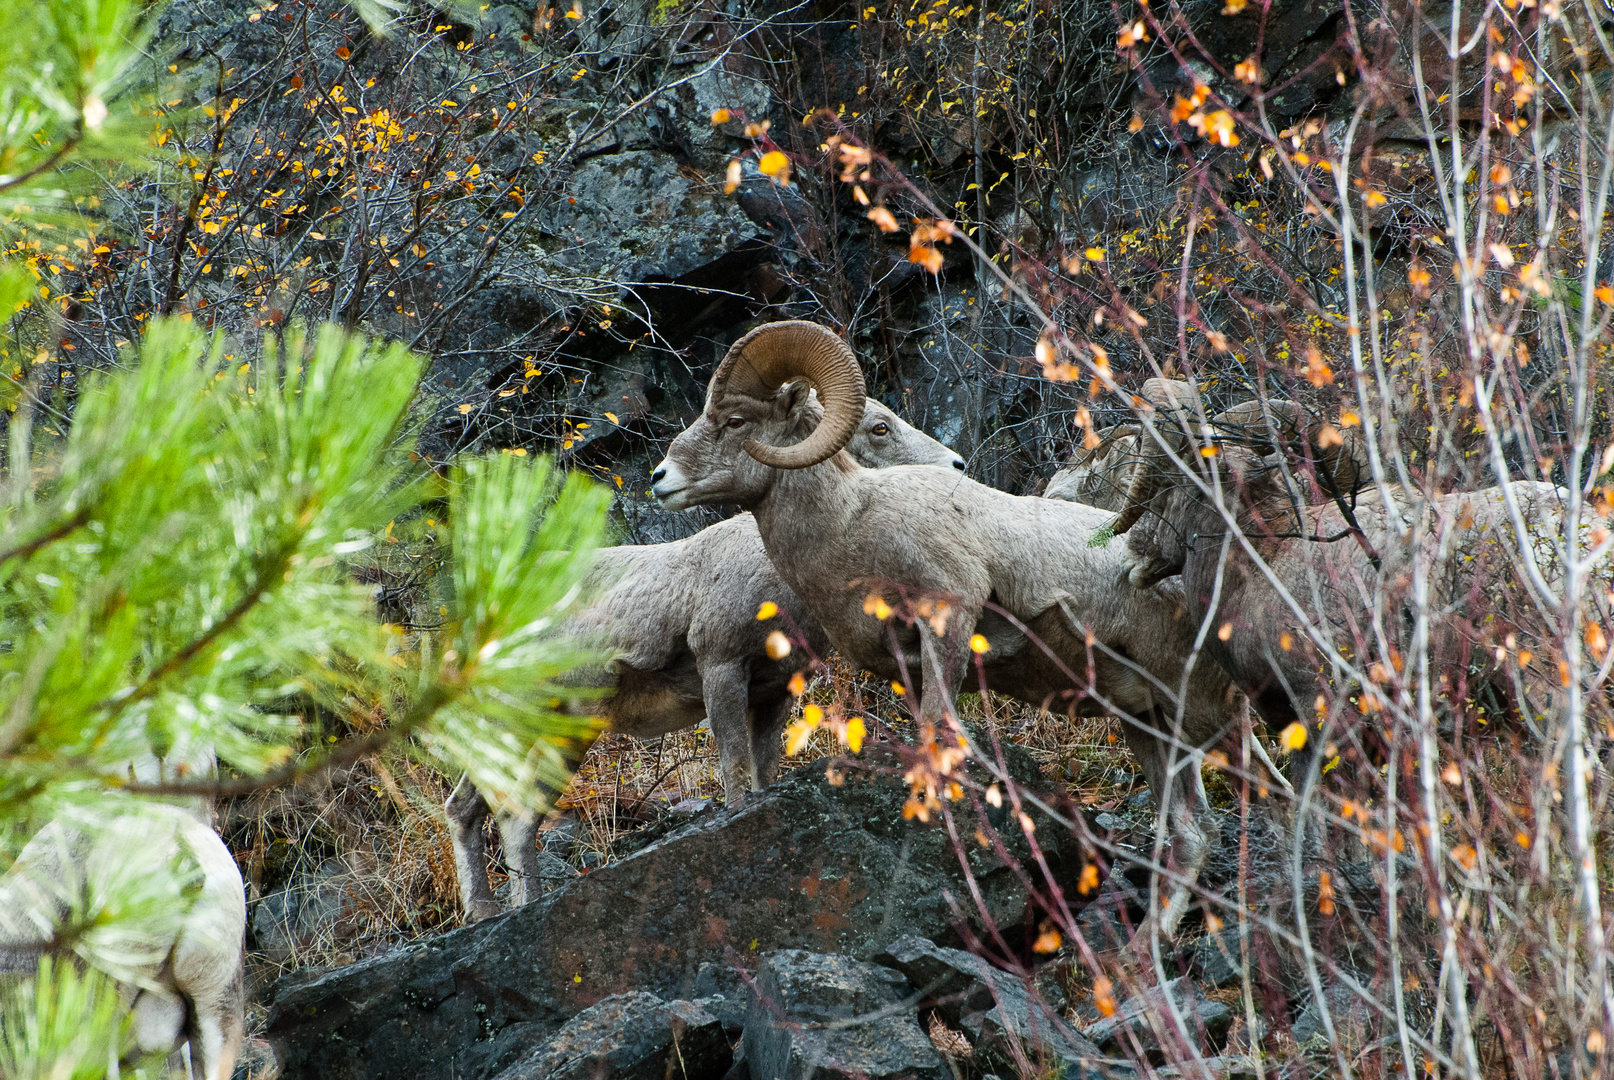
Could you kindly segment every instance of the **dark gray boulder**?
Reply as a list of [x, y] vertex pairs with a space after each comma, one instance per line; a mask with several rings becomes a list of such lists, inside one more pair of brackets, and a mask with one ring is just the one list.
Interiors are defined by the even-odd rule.
[[[536, 903], [393, 954], [324, 973], [282, 981], [271, 1004], [267, 1031], [284, 1078], [471, 1080], [494, 1075], [584, 1009], [612, 995], [644, 990], [668, 1000], [693, 998], [702, 964], [750, 970], [767, 951], [791, 947], [868, 959], [905, 933], [948, 940], [958, 913], [975, 911], [946, 830], [902, 819], [907, 790], [893, 754], [872, 746], [837, 786], [816, 766], [801, 769], [742, 807], [704, 815], [634, 855], [575, 879]], [[970, 840], [964, 853], [991, 918], [1005, 928], [1026, 917], [1028, 896], [1016, 871]], [[1079, 844], [1067, 831], [1042, 818], [1035, 837], [1068, 893], [1082, 866]], [[958, 835], [971, 838], [978, 827], [998, 829], [1012, 856], [1029, 866], [1023, 834], [1004, 811], [989, 811], [983, 820], [961, 802], [953, 807]], [[1025, 754], [1010, 752], [1010, 771], [1028, 780], [1036, 774]]]
[[[1238, 926], [1229, 924], [1217, 931], [1206, 934], [1193, 945], [1193, 961], [1205, 984], [1219, 988], [1230, 984], [1240, 979], [1244, 966], [1244, 953], [1241, 945]], [[1252, 966], [1252, 977], [1258, 980], [1262, 977], [1259, 968]], [[1252, 941], [1257, 931], [1251, 928]]]
[[498, 1080], [705, 1080], [722, 1076], [731, 1063], [732, 1053], [720, 1022], [705, 1001], [665, 1001], [649, 993], [636, 992], [608, 998], [578, 1014], [546, 1041], [498, 1075]]
[[1038, 1076], [1057, 1071], [1069, 1080], [1106, 1071], [1120, 1076], [1129, 1070], [1127, 1063], [1107, 1060], [1097, 1047], [1074, 1031], [1059, 1015], [1059, 1001], [1051, 1001], [1018, 975], [996, 967], [972, 953], [943, 947], [919, 937], [905, 936], [875, 957], [875, 961], [900, 970], [923, 996], [923, 1004], [934, 1009], [951, 1026], [961, 1027], [972, 1042], [977, 1061], [1015, 1073], [1023, 1066], [1033, 1068]]
[[919, 1024], [914, 996], [907, 980], [891, 969], [845, 957], [782, 949], [764, 956], [757, 977], [757, 990], [746, 1019], [742, 1050], [753, 1080], [899, 1080], [948, 1080], [951, 1074]]

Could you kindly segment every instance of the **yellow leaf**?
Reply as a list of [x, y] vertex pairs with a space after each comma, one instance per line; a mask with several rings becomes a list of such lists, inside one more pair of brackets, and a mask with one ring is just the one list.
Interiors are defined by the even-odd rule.
[[768, 656], [775, 660], [781, 660], [790, 654], [792, 647], [790, 640], [781, 632], [776, 630], [770, 634], [766, 640], [765, 646]]
[[1473, 870], [1477, 864], [1477, 852], [1471, 845], [1463, 844], [1452, 848], [1451, 857], [1466, 870]]
[[898, 696], [906, 696], [906, 689], [901, 683], [893, 681], [891, 685], [893, 692]]
[[977, 654], [986, 654], [990, 649], [990, 644], [986, 638], [980, 634], [974, 634], [970, 639], [970, 647], [973, 652]]
[[1301, 749], [1306, 745], [1308, 733], [1305, 726], [1297, 721], [1290, 724], [1280, 733], [1280, 744], [1285, 750], [1296, 751]]
[[772, 601], [763, 601], [759, 607], [756, 617], [758, 621], [765, 621], [774, 617], [778, 614], [778, 607], [776, 603]]
[[1033, 951], [1040, 954], [1046, 954], [1058, 951], [1062, 944], [1062, 938], [1058, 931], [1050, 928], [1041, 932], [1033, 944]]
[[805, 681], [802, 673], [798, 671], [791, 678], [787, 684], [787, 688], [792, 695], [799, 697], [805, 691]]
[[1089, 894], [1099, 886], [1099, 877], [1097, 865], [1089, 862], [1082, 870], [1078, 883], [1078, 890], [1083, 895]]
[[845, 736], [847, 745], [850, 751], [855, 754], [860, 753], [861, 747], [866, 736], [866, 727], [862, 717], [854, 716], [847, 722]]
[[1370, 190], [1364, 197], [1365, 204], [1370, 208], [1375, 208], [1383, 206], [1388, 202], [1383, 193], [1377, 190]]
[[729, 109], [725, 108], [719, 108], [711, 114], [710, 121], [713, 126], [727, 123], [731, 118], [731, 113]]
[[1331, 876], [1326, 870], [1320, 874], [1319, 883], [1318, 910], [1322, 915], [1332, 915], [1335, 910], [1334, 898], [1335, 894], [1331, 881]]
[[728, 164], [726, 172], [725, 194], [730, 195], [735, 191], [742, 181], [743, 173], [741, 162], [737, 159], [733, 159]]
[[1600, 301], [1605, 304], [1614, 305], [1614, 288], [1607, 284], [1597, 286], [1594, 292], [1594, 296]]
[[1289, 633], [1285, 632], [1280, 635], [1279, 642], [1280, 648], [1286, 652], [1291, 650], [1293, 646], [1293, 641], [1292, 637]]
[[603, 414], [604, 418], [614, 424], [619, 423], [618, 417], [613, 413], [608, 411]]
[[1084, 250], [1084, 257], [1090, 261], [1097, 262], [1103, 262], [1106, 254], [1105, 249], [1097, 247], [1090, 247]]
[[809, 704], [804, 707], [803, 714], [803, 721], [815, 728], [823, 721], [824, 713], [822, 707], [816, 704]]
[[788, 157], [782, 152], [775, 150], [764, 154], [758, 163], [758, 170], [771, 177], [778, 183], [783, 184], [788, 182], [790, 165]]
[[458, 410], [460, 414], [467, 414], [473, 410], [474, 406], [475, 405], [467, 403], [459, 406]]

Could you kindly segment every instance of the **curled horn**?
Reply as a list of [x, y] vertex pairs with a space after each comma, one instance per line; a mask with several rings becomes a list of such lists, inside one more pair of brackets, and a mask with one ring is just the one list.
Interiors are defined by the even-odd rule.
[[815, 388], [824, 413], [815, 430], [799, 444], [775, 448], [752, 437], [743, 448], [757, 461], [778, 469], [802, 469], [824, 461], [847, 445], [864, 417], [865, 383], [854, 353], [842, 339], [826, 328], [808, 321], [793, 320], [767, 324], [749, 332], [731, 347], [712, 377], [707, 400], [715, 403], [730, 391], [766, 401], [785, 383], [802, 377]]
[[1298, 408], [1293, 402], [1249, 400], [1234, 406], [1213, 417], [1210, 423], [1217, 431], [1252, 449], [1261, 457], [1280, 449], [1296, 436], [1300, 429]]
[[[1171, 441], [1174, 449], [1180, 450], [1184, 444], [1182, 426], [1193, 418], [1198, 404], [1198, 394], [1191, 385], [1183, 381], [1154, 378], [1145, 381], [1141, 395], [1156, 409], [1155, 430], [1162, 439]], [[1111, 524], [1111, 531], [1118, 535], [1126, 532], [1140, 519], [1147, 506], [1164, 482], [1168, 460], [1151, 438], [1140, 434], [1140, 461], [1133, 470], [1124, 508]]]

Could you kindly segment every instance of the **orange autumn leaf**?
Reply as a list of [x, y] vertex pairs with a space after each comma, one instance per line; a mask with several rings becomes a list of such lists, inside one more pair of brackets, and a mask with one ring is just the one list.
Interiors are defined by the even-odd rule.
[[944, 265], [944, 258], [938, 249], [928, 244], [917, 244], [910, 247], [909, 261], [920, 265], [933, 274], [938, 274]]
[[1116, 1011], [1116, 1002], [1114, 997], [1112, 984], [1108, 978], [1101, 976], [1094, 980], [1093, 995], [1094, 1005], [1103, 1017], [1113, 1016]]
[[1048, 954], [1058, 951], [1062, 944], [1062, 937], [1057, 930], [1050, 928], [1042, 931], [1033, 943], [1033, 951], [1040, 954]]
[[884, 232], [894, 232], [899, 230], [899, 226], [891, 212], [883, 206], [877, 206], [870, 209], [865, 216], [872, 221]]

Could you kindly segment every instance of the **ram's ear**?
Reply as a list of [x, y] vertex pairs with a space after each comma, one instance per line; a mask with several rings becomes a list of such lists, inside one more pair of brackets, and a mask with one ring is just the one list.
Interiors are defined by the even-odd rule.
[[787, 382], [776, 391], [774, 406], [777, 414], [792, 422], [798, 420], [811, 405], [816, 406], [816, 395], [809, 382], [798, 377]]

